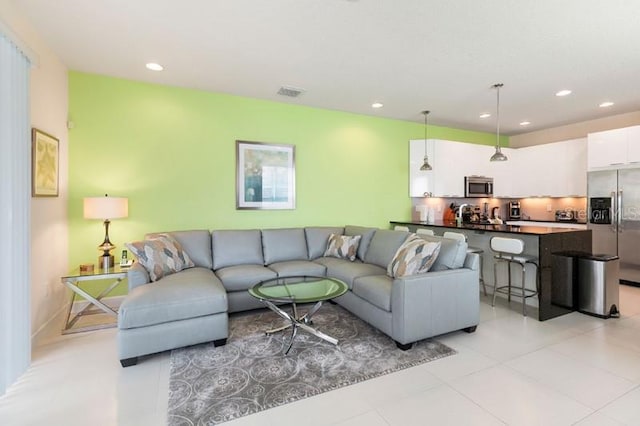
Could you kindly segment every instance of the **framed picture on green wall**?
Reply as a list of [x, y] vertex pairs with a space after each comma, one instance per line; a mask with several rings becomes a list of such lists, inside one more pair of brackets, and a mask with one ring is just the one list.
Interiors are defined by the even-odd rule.
[[295, 146], [286, 144], [271, 144], [236, 140], [236, 166], [237, 174], [236, 209], [295, 209]]

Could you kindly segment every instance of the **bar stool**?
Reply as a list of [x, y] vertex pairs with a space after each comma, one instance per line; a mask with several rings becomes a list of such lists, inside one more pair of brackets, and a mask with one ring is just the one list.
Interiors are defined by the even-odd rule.
[[[490, 241], [490, 245], [491, 249], [494, 253], [494, 292], [491, 306], [495, 306], [496, 294], [499, 292], [507, 295], [509, 303], [511, 300], [511, 296], [522, 297], [522, 304], [523, 316], [527, 316], [526, 309], [526, 299], [535, 296], [539, 294], [539, 269], [537, 257], [523, 254], [524, 250], [524, 241], [515, 238], [493, 237]], [[498, 286], [497, 281], [497, 263], [507, 262], [508, 282], [507, 286]], [[521, 288], [512, 287], [511, 282], [511, 264], [518, 264], [522, 269], [522, 279]], [[526, 264], [535, 266], [535, 278], [536, 290], [526, 288]]]
[[400, 231], [404, 231], [409, 232], [409, 227], [405, 226], [395, 225], [394, 228], [394, 230]]
[[[468, 246], [467, 253], [476, 253], [480, 255], [480, 272], [479, 281], [481, 285], [482, 283], [484, 295], [487, 296], [486, 285], [484, 280], [483, 269], [483, 260], [482, 255], [484, 252], [484, 250], [478, 247], [474, 247]], [[443, 235], [443, 239], [444, 238], [452, 239], [460, 241], [467, 242], [467, 238], [465, 234], [459, 233], [457, 232], [445, 231]]]
[[417, 228], [416, 231], [417, 234], [429, 235], [430, 236], [435, 236], [434, 231], [430, 229], [422, 228]]

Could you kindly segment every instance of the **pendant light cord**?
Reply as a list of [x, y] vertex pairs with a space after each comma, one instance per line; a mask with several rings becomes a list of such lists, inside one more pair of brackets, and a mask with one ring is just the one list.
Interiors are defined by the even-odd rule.
[[428, 114], [431, 112], [427, 110], [426, 110], [422, 112], [424, 114], [425, 120], [424, 137], [425, 151], [425, 155], [427, 151], [427, 147], [428, 125]]
[[499, 149], [500, 145], [500, 92], [500, 88], [504, 86], [503, 85], [502, 83], [498, 83], [493, 86], [496, 89], [497, 93], [497, 100], [496, 121], [496, 148]]

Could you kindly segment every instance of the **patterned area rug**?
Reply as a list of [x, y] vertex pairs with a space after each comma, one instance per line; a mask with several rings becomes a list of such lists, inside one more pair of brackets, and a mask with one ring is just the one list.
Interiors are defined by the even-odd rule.
[[[194, 426], [217, 424], [342, 387], [454, 354], [454, 350], [434, 340], [421, 341], [408, 351], [400, 351], [391, 339], [337, 305], [325, 304], [313, 318], [314, 327], [340, 340], [337, 347], [299, 329], [291, 350], [287, 356], [283, 356], [290, 334], [290, 329], [267, 337], [263, 331], [283, 325], [284, 321], [274, 313], [267, 310], [249, 314], [233, 314], [230, 319], [230, 336], [226, 345], [216, 348], [210, 343], [172, 351], [171, 357], [168, 426]], [[299, 310], [305, 312], [308, 306]]]

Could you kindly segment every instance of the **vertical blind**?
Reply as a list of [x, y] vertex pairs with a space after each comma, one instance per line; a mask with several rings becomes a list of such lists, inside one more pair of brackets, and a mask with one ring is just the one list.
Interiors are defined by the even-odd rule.
[[5, 34], [0, 31], [0, 395], [4, 394], [6, 390], [29, 366], [31, 350], [30, 339], [30, 272], [29, 268], [30, 248], [30, 205], [31, 183], [29, 92], [29, 60], [23, 53]]

